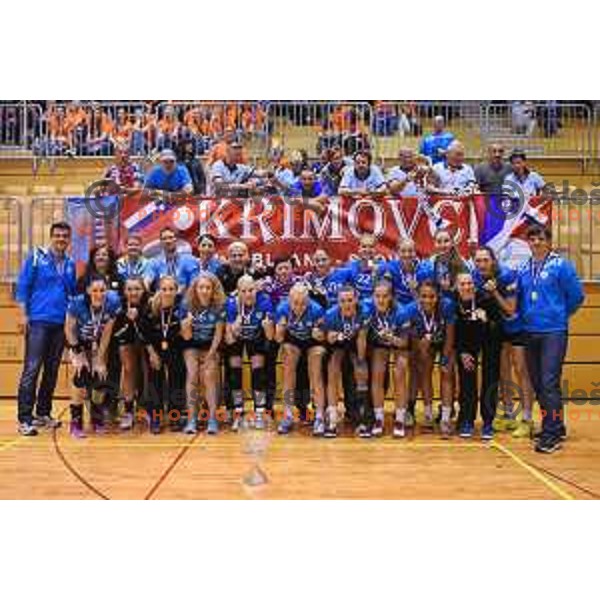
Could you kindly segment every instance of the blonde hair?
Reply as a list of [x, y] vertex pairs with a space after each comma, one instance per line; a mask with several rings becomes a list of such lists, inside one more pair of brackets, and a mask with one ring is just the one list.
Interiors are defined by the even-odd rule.
[[175, 289], [178, 290], [178, 284], [176, 278], [170, 275], [162, 275], [159, 280], [157, 292], [152, 296], [149, 302], [151, 312], [153, 316], [157, 316], [162, 308], [162, 295], [160, 289], [161, 284], [165, 281], [171, 281], [175, 285]]
[[186, 293], [186, 299], [187, 305], [191, 311], [195, 312], [201, 309], [200, 303], [196, 292], [197, 284], [202, 280], [210, 280], [212, 287], [212, 295], [210, 304], [210, 308], [214, 309], [218, 309], [222, 308], [226, 300], [226, 296], [222, 285], [219, 279], [211, 272], [201, 272], [192, 282]]

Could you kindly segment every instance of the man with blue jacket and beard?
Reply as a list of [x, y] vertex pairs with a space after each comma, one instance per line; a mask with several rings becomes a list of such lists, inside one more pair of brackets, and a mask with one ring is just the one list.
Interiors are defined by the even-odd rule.
[[[38, 435], [37, 427], [56, 428], [61, 423], [51, 417], [52, 401], [65, 342], [64, 325], [67, 307], [76, 287], [76, 274], [75, 263], [66, 253], [71, 237], [71, 228], [67, 222], [56, 222], [50, 227], [50, 245], [46, 248], [35, 248], [25, 262], [17, 281], [16, 298], [23, 310], [23, 322], [26, 338], [24, 364], [18, 391], [18, 432], [25, 436]], [[38, 388], [38, 379], [43, 366], [43, 374]]]

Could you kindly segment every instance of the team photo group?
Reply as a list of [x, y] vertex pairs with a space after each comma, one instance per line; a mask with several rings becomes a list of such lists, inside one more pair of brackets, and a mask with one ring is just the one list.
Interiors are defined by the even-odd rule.
[[[48, 247], [36, 247], [26, 260], [18, 277], [16, 298], [22, 307], [26, 354], [18, 391], [18, 430], [27, 437], [61, 426], [52, 409], [52, 398], [65, 348], [73, 375], [69, 426], [72, 437], [145, 427], [153, 434], [169, 431], [192, 435], [274, 427], [281, 436], [305, 429], [317, 438], [351, 434], [361, 438], [404, 437], [429, 431], [490, 441], [498, 430], [534, 440], [535, 451], [552, 453], [566, 440], [560, 382], [567, 346], [569, 319], [583, 302], [583, 289], [572, 263], [553, 250], [551, 228], [531, 219], [523, 236], [531, 253], [519, 265], [501, 261], [491, 246], [470, 244], [467, 257], [460, 254], [453, 231], [441, 221], [433, 233], [433, 253], [420, 256], [414, 240], [404, 236], [389, 259], [378, 254], [376, 235], [361, 235], [357, 251], [340, 260], [316, 243], [309, 269], [299, 267], [289, 254], [273, 256], [269, 264], [252, 261], [248, 245], [237, 239], [218, 251], [218, 240], [210, 234], [199, 234], [195, 252], [182, 251], [177, 227], [165, 226], [159, 230], [159, 249], [152, 258], [145, 257], [143, 237], [132, 231], [115, 247], [103, 242], [92, 248], [84, 273], [78, 277], [69, 249], [73, 228], [65, 221], [52, 223]], [[261, 182], [306, 199], [308, 209], [319, 210], [328, 196], [369, 197], [493, 192], [509, 181], [527, 198], [543, 190], [543, 178], [528, 169], [524, 152], [515, 151], [506, 162], [500, 145], [489, 147], [489, 161], [473, 169], [464, 163], [464, 149], [456, 140], [434, 150], [442, 159], [429, 162], [405, 147], [400, 153], [400, 164], [384, 175], [365, 149], [345, 157], [339, 149], [327, 151], [323, 164], [259, 171], [245, 164], [242, 145], [231, 140], [207, 171], [209, 189], [238, 196], [254, 191]], [[104, 175], [122, 186], [189, 194], [195, 190], [189, 172], [170, 148], [162, 151], [154, 168], [139, 176], [125, 149], [116, 149], [116, 164]], [[534, 427], [534, 403], [540, 403], [541, 427]], [[385, 400], [394, 402], [390, 420], [385, 418]]]

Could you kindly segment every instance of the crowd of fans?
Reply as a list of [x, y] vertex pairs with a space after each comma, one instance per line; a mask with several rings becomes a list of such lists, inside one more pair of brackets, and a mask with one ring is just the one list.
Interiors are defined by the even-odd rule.
[[486, 161], [474, 167], [465, 162], [465, 147], [445, 126], [444, 117], [435, 116], [434, 129], [420, 140], [419, 151], [404, 145], [399, 151], [397, 164], [386, 170], [374, 163], [370, 151], [362, 148], [350, 153], [342, 146], [325, 147], [316, 161], [311, 161], [306, 150], [294, 150], [286, 154], [282, 149], [273, 149], [268, 166], [261, 168], [250, 164], [243, 144], [233, 132], [227, 133], [201, 160], [195, 155], [193, 143], [189, 140], [182, 141], [173, 150], [166, 148], [161, 151], [155, 164], [146, 172], [132, 158], [127, 146], [117, 146], [116, 161], [103, 176], [126, 190], [134, 188], [172, 193], [242, 197], [260, 193], [304, 198], [313, 208], [320, 209], [327, 197], [338, 195], [351, 196], [392, 194], [406, 197], [436, 194], [441, 195], [469, 196], [475, 193], [508, 194], [505, 183], [512, 189], [517, 188], [525, 198], [539, 194], [546, 187], [543, 178], [528, 167], [526, 154], [522, 151], [513, 149], [507, 162], [504, 145], [490, 144]]
[[[419, 137], [434, 115], [443, 116], [446, 123], [466, 117], [466, 105], [428, 101], [410, 102], [375, 101], [347, 103], [341, 102], [195, 102], [141, 101], [129, 102], [33, 101], [26, 104], [5, 101], [0, 104], [0, 145], [24, 145], [38, 156], [107, 156], [113, 153], [116, 145], [126, 145], [133, 155], [146, 155], [167, 148], [174, 149], [182, 140], [190, 143], [196, 155], [202, 155], [227, 134], [233, 134], [246, 141], [254, 138], [265, 139], [278, 127], [310, 126], [314, 129], [317, 154], [333, 146], [340, 146], [348, 155], [360, 149], [370, 149], [372, 137], [410, 136]], [[540, 133], [545, 137], [556, 136], [562, 126], [560, 102], [551, 101], [535, 104], [529, 100], [494, 104], [494, 109], [488, 113], [482, 128], [507, 128], [507, 133], [518, 136], [531, 136]], [[476, 115], [485, 113], [486, 103], [473, 102]]]

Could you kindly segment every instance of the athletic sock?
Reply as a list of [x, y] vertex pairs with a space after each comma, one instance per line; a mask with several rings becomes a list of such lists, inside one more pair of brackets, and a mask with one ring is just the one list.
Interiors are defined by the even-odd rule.
[[530, 408], [524, 408], [523, 413], [523, 420], [527, 421], [531, 421], [532, 419], [532, 409]]
[[70, 407], [71, 420], [81, 426], [82, 426], [83, 422], [83, 405], [77, 405], [71, 404]]
[[451, 413], [452, 408], [448, 406], [442, 406], [441, 411], [441, 420], [447, 423], [450, 419]]
[[382, 407], [378, 408], [375, 408], [374, 411], [375, 415], [375, 419], [379, 421], [383, 421], [384, 419], [384, 408]]
[[402, 408], [397, 408], [396, 411], [395, 415], [396, 421], [400, 422], [404, 422], [405, 418], [406, 409]]
[[327, 409], [328, 412], [329, 422], [330, 427], [336, 427], [337, 425], [337, 408], [334, 406], [332, 406]]
[[426, 404], [425, 407], [425, 416], [427, 420], [431, 420], [433, 417], [433, 411], [432, 404]]

